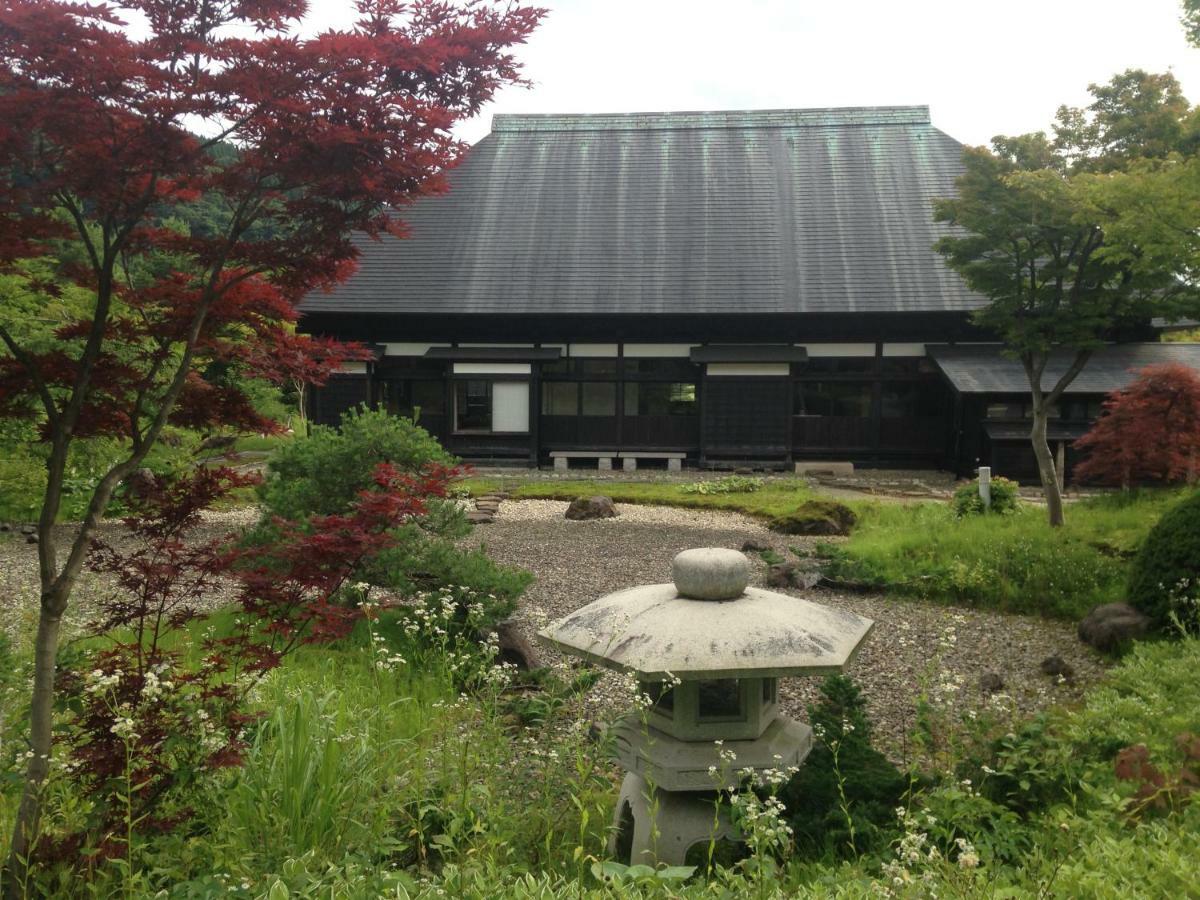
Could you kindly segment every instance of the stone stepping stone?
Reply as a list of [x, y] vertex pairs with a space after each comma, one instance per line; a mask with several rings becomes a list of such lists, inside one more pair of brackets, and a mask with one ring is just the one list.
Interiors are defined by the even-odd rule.
[[476, 524], [490, 524], [494, 522], [493, 516], [488, 512], [476, 510], [466, 514], [466, 519], [469, 523]]

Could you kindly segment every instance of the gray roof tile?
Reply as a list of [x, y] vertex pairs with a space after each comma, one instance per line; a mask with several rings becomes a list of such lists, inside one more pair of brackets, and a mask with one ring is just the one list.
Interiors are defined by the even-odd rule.
[[842, 109], [561, 116], [495, 116], [492, 133], [477, 144], [452, 174], [449, 194], [422, 199], [401, 214], [411, 227], [411, 239], [359, 240], [359, 271], [332, 292], [310, 294], [301, 305], [305, 311], [423, 313], [770, 313], [970, 310], [982, 304], [930, 248], [944, 229], [932, 222], [932, 199], [951, 194], [963, 147], [931, 125], [925, 106]]
[[[1181, 363], [1200, 371], [1200, 343], [1131, 343], [1104, 346], [1097, 351], [1066, 391], [1071, 394], [1103, 394], [1122, 388], [1134, 380], [1136, 371], [1152, 364]], [[927, 345], [927, 352], [959, 393], [1030, 393], [1029, 382], [1020, 361], [1003, 355], [999, 345]], [[1043, 375], [1043, 389], [1049, 390], [1070, 364], [1073, 354], [1057, 353], [1052, 356]]]

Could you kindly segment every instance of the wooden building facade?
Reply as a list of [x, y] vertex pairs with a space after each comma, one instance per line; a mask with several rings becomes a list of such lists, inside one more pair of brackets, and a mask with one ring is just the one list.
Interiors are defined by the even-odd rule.
[[[345, 410], [362, 402], [417, 419], [453, 453], [474, 462], [546, 465], [556, 455], [594, 466], [597, 458], [639, 457], [639, 464], [787, 466], [803, 460], [849, 460], [859, 464], [947, 468], [963, 473], [989, 461], [1000, 473], [1027, 474], [1018, 433], [1025, 424], [1013, 368], [970, 322], [980, 302], [930, 249], [943, 229], [932, 221], [932, 199], [952, 193], [963, 148], [931, 125], [924, 106], [852, 109], [582, 116], [501, 116], [451, 176], [451, 190], [403, 211], [411, 237], [361, 243], [359, 271], [331, 293], [311, 294], [302, 304], [304, 330], [374, 346], [375, 360], [354, 365], [312, 395], [312, 419], [334, 425]], [[1097, 412], [1097, 397], [1131, 377], [1117, 364], [1093, 367], [1051, 435], [1075, 436]], [[1138, 361], [1169, 345], [1142, 344]], [[972, 371], [996, 374], [991, 381], [971, 382]]]

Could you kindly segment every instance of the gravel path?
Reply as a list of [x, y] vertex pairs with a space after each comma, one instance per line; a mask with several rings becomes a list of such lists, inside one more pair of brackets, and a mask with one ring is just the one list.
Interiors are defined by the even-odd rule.
[[[919, 684], [926, 683], [959, 712], [1001, 707], [1020, 714], [1079, 698], [1085, 688], [1103, 674], [1103, 660], [1079, 642], [1070, 623], [894, 599], [876, 595], [841, 595], [824, 589], [788, 590], [784, 592], [845, 608], [874, 619], [877, 627], [847, 671], [863, 689], [881, 746], [898, 759], [905, 757], [905, 735], [911, 730]], [[778, 535], [741, 514], [622, 504], [616, 519], [575, 522], [564, 520], [565, 501], [504, 501], [494, 524], [476, 528], [471, 540], [482, 543], [495, 560], [528, 569], [537, 577], [524, 596], [516, 620], [531, 635], [539, 626], [616, 589], [670, 580], [670, 561], [680, 550], [701, 546], [740, 548], [747, 537], [762, 540], [784, 556], [809, 539]], [[607, 676], [595, 690], [594, 714], [602, 718], [628, 705], [629, 698], [617, 676]], [[815, 697], [818, 679], [786, 679], [781, 682], [781, 705], [799, 716]], [[1057, 654], [1075, 670], [1071, 683], [1060, 682], [1041, 673], [1041, 661]], [[981, 674], [998, 673], [1005, 684], [1002, 694], [987, 694], [979, 686]], [[561, 665], [569, 664], [553, 650], [539, 646], [544, 662]], [[761, 585], [767, 566], [757, 563], [754, 583]]]
[[[0, 533], [0, 627], [13, 639], [20, 637], [28, 638], [35, 632], [40, 593], [38, 569], [37, 545], [27, 543], [23, 534]], [[240, 507], [235, 509], [202, 512], [202, 523], [191, 533], [196, 542], [211, 540], [250, 525], [258, 520], [258, 510], [253, 507]], [[76, 588], [75, 597], [95, 596], [100, 592], [112, 590], [112, 579], [89, 572], [85, 566]], [[130, 543], [124, 526], [118, 519], [102, 521], [97, 532], [97, 538], [121, 546]], [[54, 530], [60, 566], [79, 528], [76, 524], [57, 525]], [[69, 606], [64, 622], [65, 636], [73, 635], [85, 620], [87, 609], [77, 601]], [[217, 591], [206, 596], [207, 607], [216, 608], [229, 601], [231, 593]]]

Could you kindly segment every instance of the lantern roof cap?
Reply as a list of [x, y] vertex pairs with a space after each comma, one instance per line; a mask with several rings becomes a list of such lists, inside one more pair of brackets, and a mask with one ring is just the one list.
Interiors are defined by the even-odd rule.
[[629, 672], [649, 680], [674, 676], [684, 679], [707, 679], [815, 675], [839, 672], [848, 663], [875, 623], [854, 613], [785, 594], [747, 586], [750, 565], [743, 553], [719, 548], [703, 548], [678, 554], [673, 564], [674, 583], [641, 586], [611, 593], [553, 622], [540, 631], [538, 637], [561, 650], [615, 670]]

